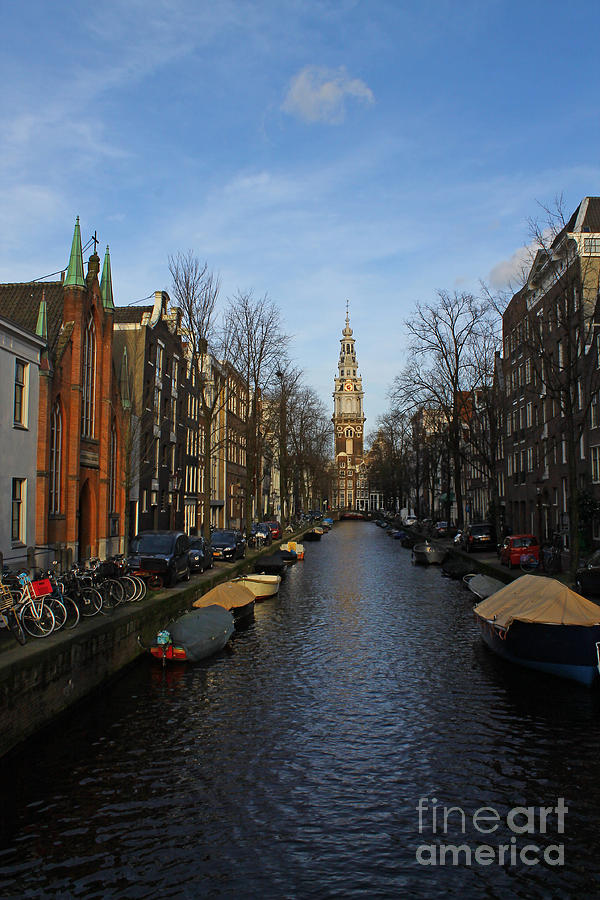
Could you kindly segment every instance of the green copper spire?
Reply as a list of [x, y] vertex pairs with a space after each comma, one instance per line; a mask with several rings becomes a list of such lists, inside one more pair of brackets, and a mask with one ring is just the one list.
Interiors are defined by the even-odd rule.
[[39, 308], [38, 317], [36, 327], [36, 334], [41, 337], [46, 341], [48, 340], [47, 313], [47, 305], [45, 297], [45, 290], [43, 290]]
[[104, 308], [108, 310], [114, 310], [114, 304], [112, 282], [112, 277], [110, 259], [109, 248], [107, 244], [100, 286], [100, 290]]
[[77, 216], [74, 232], [68, 268], [64, 284], [65, 287], [85, 287], [81, 238], [79, 220]]

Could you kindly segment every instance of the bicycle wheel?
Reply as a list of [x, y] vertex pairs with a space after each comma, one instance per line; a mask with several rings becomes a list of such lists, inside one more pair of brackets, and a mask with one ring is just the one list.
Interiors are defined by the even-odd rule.
[[102, 596], [102, 611], [112, 611], [123, 601], [124, 593], [123, 587], [119, 581], [115, 579], [106, 579], [98, 585], [98, 589]]
[[132, 602], [135, 598], [138, 591], [137, 586], [133, 578], [128, 575], [124, 575], [119, 578], [119, 580], [124, 590], [124, 602]]
[[520, 567], [523, 572], [528, 573], [533, 573], [538, 569], [539, 563], [535, 556], [532, 554], [523, 554], [520, 558]]
[[27, 639], [26, 635], [15, 609], [8, 609], [5, 613], [6, 622], [9, 629], [19, 644], [23, 645], [26, 643]]
[[55, 630], [58, 631], [66, 624], [67, 618], [67, 610], [62, 600], [57, 597], [51, 596], [46, 600], [52, 611], [55, 618]]
[[133, 579], [136, 585], [136, 594], [133, 599], [135, 602], [143, 600], [146, 595], [147, 591], [146, 585], [144, 580], [140, 577], [136, 575], [128, 576]]
[[92, 587], [85, 587], [80, 590], [79, 609], [81, 617], [91, 617], [98, 614], [102, 608], [102, 597], [98, 590]]
[[63, 594], [61, 597], [61, 602], [65, 607], [67, 614], [67, 619], [65, 624], [65, 628], [72, 629], [78, 625], [80, 618], [80, 613], [78, 605], [70, 596]]
[[55, 619], [52, 610], [46, 602], [38, 600], [29, 600], [21, 607], [19, 615], [22, 626], [27, 634], [36, 638], [41, 638], [49, 636], [55, 628]]
[[148, 577], [147, 585], [148, 589], [153, 590], [160, 590], [163, 586], [163, 581], [161, 575], [155, 574]]

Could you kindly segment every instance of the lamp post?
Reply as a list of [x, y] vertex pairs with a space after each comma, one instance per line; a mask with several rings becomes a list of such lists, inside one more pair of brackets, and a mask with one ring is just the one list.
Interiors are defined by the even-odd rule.
[[285, 385], [284, 372], [278, 369], [275, 374], [280, 383], [280, 420], [279, 443], [280, 492], [281, 522], [282, 530], [287, 523], [287, 430], [285, 397]]

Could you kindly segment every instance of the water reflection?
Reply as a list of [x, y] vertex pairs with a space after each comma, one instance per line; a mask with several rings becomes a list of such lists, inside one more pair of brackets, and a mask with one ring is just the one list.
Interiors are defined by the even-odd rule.
[[[28, 745], [3, 779], [4, 816], [0, 868], [4, 896], [145, 897], [169, 892], [170, 896], [395, 897], [401, 893], [431, 897], [461, 890], [473, 895], [522, 897], [579, 894], [595, 892], [598, 790], [596, 747], [600, 736], [598, 696], [586, 689], [513, 668], [490, 655], [478, 638], [469, 596], [458, 583], [441, 578], [438, 568], [411, 567], [409, 553], [370, 524], [341, 523], [289, 571], [278, 598], [257, 605], [254, 624], [235, 638], [234, 651], [194, 666], [164, 669], [148, 660], [41, 740]], [[468, 816], [485, 804], [505, 815], [515, 805], [553, 806], [560, 796], [567, 804], [564, 869], [518, 865], [421, 867], [414, 858], [420, 843], [443, 839], [428, 819], [419, 835], [417, 805], [421, 797], [462, 808]], [[450, 831], [447, 841], [475, 846], [483, 840], [471, 823], [464, 834]], [[514, 836], [504, 822], [489, 842], [496, 846]], [[557, 835], [549, 834], [538, 840], [544, 846]]]

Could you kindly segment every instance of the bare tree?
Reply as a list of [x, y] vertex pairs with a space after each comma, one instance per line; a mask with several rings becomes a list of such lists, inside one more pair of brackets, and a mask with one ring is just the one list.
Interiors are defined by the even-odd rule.
[[211, 469], [213, 455], [223, 437], [215, 426], [217, 414], [224, 401], [227, 374], [225, 366], [217, 364], [214, 355], [222, 364], [229, 359], [231, 349], [229, 332], [220, 328], [217, 317], [217, 304], [220, 288], [219, 279], [209, 270], [207, 262], [201, 263], [191, 250], [169, 257], [168, 263], [172, 282], [171, 295], [181, 311], [181, 325], [184, 339], [187, 345], [190, 378], [197, 384], [204, 438], [201, 447], [203, 474], [203, 507], [202, 526], [204, 536], [208, 539], [210, 535], [211, 509]]
[[293, 492], [296, 508], [309, 509], [310, 501], [319, 497], [319, 509], [324, 486], [327, 482], [327, 472], [331, 452], [332, 430], [331, 420], [324, 404], [312, 388], [297, 381], [291, 390], [288, 388], [287, 401], [293, 406], [294, 414], [289, 419], [287, 431], [287, 456], [291, 463]]
[[420, 406], [441, 413], [446, 423], [459, 526], [463, 525], [461, 436], [462, 426], [461, 393], [468, 378], [472, 340], [482, 313], [482, 307], [472, 294], [439, 291], [437, 304], [417, 304], [416, 312], [406, 325], [411, 337], [409, 364], [393, 383], [391, 396], [397, 408], [407, 410]]
[[374, 484], [383, 495], [385, 509], [395, 507], [397, 501], [401, 507], [408, 501], [409, 489], [412, 470], [412, 447], [410, 418], [406, 413], [392, 407], [377, 421], [377, 429], [369, 435], [368, 442], [370, 448], [367, 455], [368, 463], [369, 481]]
[[225, 331], [228, 335], [227, 343], [231, 346], [236, 367], [242, 374], [249, 389], [249, 411], [246, 426], [247, 466], [245, 498], [245, 513], [246, 529], [249, 534], [252, 521], [253, 505], [260, 509], [260, 492], [261, 488], [260, 463], [262, 455], [261, 406], [261, 397], [266, 387], [273, 382], [282, 360], [286, 354], [289, 337], [283, 333], [279, 307], [265, 295], [261, 299], [255, 298], [252, 291], [238, 293], [229, 300], [225, 316]]

